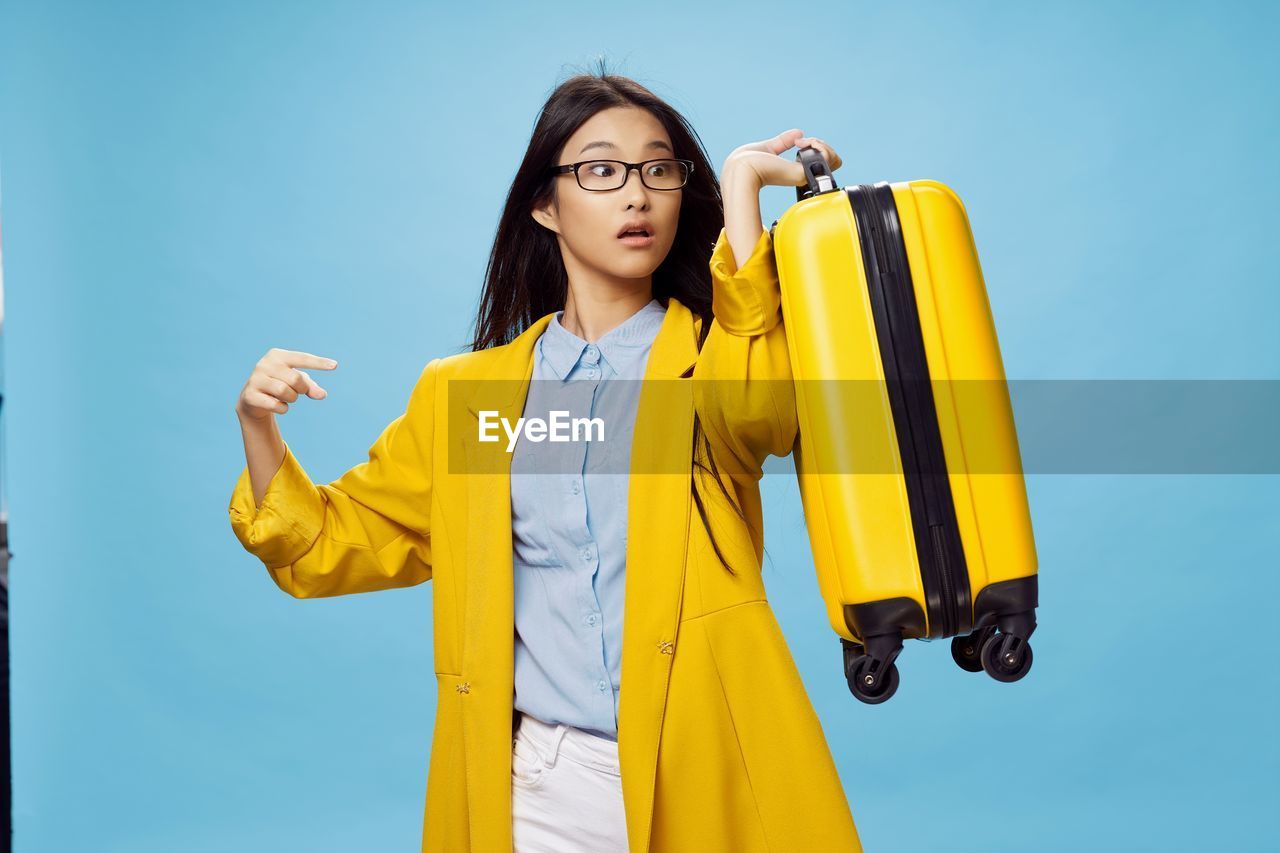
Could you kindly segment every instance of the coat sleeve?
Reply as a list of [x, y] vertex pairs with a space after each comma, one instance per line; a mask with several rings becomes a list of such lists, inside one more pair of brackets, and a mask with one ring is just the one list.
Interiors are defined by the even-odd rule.
[[791, 452], [798, 434], [794, 387], [781, 305], [781, 293], [770, 233], [763, 229], [747, 260], [738, 268], [722, 227], [710, 260], [713, 289], [712, 307], [714, 318], [694, 371], [695, 408], [710, 441], [717, 467], [727, 469], [738, 488], [751, 487], [761, 478], [763, 462], [768, 455], [785, 456]]
[[244, 548], [261, 560], [277, 585], [294, 598], [316, 598], [411, 586], [429, 580], [432, 575], [430, 530], [435, 382], [438, 358], [426, 365], [413, 389], [406, 410], [387, 426], [368, 451], [368, 458], [328, 484], [314, 484], [288, 446], [281, 465], [268, 484], [261, 504], [255, 507], [247, 464], [242, 470], [229, 502], [231, 528]]

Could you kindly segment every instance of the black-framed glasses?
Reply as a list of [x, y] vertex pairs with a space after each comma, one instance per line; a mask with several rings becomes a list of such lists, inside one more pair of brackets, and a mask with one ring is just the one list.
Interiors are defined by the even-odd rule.
[[673, 158], [663, 158], [634, 163], [616, 160], [590, 160], [550, 167], [549, 174], [556, 175], [571, 172], [575, 174], [579, 186], [588, 191], [607, 191], [619, 189], [624, 186], [631, 169], [637, 169], [645, 186], [651, 189], [667, 191], [679, 189], [686, 185], [688, 178], [694, 167], [693, 161]]

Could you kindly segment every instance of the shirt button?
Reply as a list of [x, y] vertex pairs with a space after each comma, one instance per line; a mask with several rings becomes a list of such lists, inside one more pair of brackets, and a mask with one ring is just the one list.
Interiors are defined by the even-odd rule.
[[602, 679], [596, 683], [598, 688], [602, 692], [606, 690], [608, 685], [606, 681]]
[[581, 550], [581, 554], [584, 560], [591, 560], [592, 552], [590, 548], [585, 548]]
[[585, 361], [589, 364], [594, 364], [598, 362], [599, 356], [598, 350], [593, 346], [590, 345], [585, 349], [584, 356]]
[[598, 618], [598, 614], [594, 614], [594, 613], [587, 616], [585, 620], [587, 624], [593, 626], [597, 624]]
[[587, 371], [587, 377], [593, 379], [597, 377], [598, 373], [595, 369], [591, 369]]
[[576, 496], [580, 491], [580, 484], [576, 479], [572, 484], [572, 491]]

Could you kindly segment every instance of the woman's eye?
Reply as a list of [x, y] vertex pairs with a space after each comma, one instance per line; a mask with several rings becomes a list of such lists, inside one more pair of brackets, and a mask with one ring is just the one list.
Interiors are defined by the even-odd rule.
[[613, 167], [608, 164], [596, 164], [588, 168], [592, 173], [602, 177], [608, 176], [614, 173]]

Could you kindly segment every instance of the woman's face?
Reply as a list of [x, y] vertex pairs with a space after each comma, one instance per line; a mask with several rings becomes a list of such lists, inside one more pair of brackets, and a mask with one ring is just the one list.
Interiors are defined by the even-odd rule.
[[[675, 239], [683, 190], [653, 190], [643, 184], [639, 171], [632, 169], [621, 188], [605, 191], [584, 190], [570, 172], [557, 176], [552, 202], [533, 212], [534, 219], [556, 233], [570, 280], [647, 280], [665, 258]], [[596, 113], [567, 140], [554, 165], [559, 165], [597, 158], [633, 162], [678, 156], [663, 125], [647, 110], [634, 107], [612, 107]], [[619, 238], [620, 232], [634, 221], [644, 221], [651, 237], [647, 242]], [[583, 181], [588, 181], [587, 166], [583, 166]]]

